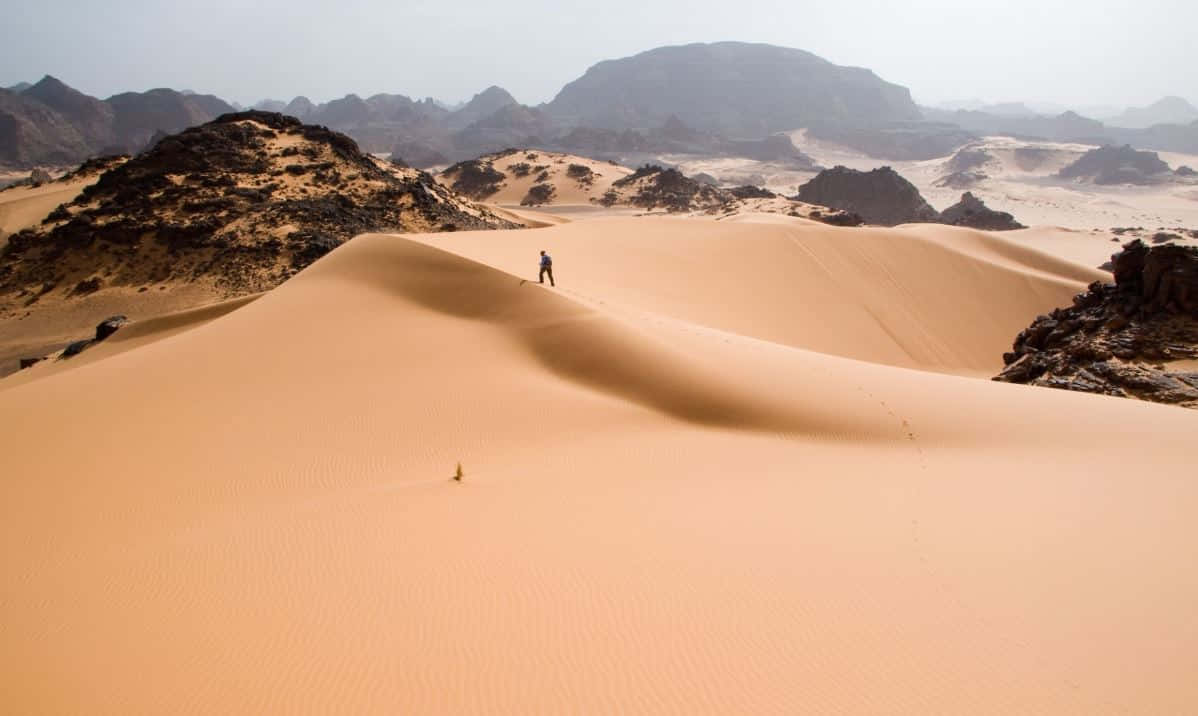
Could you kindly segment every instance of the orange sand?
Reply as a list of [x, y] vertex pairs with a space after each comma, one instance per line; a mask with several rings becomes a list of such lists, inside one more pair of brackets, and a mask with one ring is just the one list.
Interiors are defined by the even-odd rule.
[[[1198, 413], [1153, 404], [989, 382], [959, 375], [989, 371], [1017, 328], [1081, 288], [1094, 272], [987, 235], [953, 229], [839, 230], [808, 223], [643, 219], [576, 223], [531, 231], [355, 239], [266, 296], [188, 329], [0, 392], [0, 629], [0, 699], [11, 712], [744, 713], [1181, 713], [1198, 704], [1195, 541], [1198, 483], [1192, 478]], [[559, 289], [531, 285], [537, 247], [554, 252]], [[448, 479], [460, 461], [465, 481]]]

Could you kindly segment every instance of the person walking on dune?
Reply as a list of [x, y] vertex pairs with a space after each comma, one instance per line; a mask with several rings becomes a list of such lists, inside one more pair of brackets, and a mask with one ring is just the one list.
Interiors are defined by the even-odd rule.
[[546, 276], [548, 274], [551, 286], [555, 286], [552, 268], [552, 258], [543, 249], [540, 253], [540, 262], [539, 283], [543, 284]]

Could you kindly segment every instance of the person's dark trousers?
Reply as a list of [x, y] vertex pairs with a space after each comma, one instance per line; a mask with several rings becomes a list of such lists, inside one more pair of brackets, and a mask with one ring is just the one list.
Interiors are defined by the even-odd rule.
[[540, 268], [539, 281], [541, 283], [543, 283], [546, 275], [548, 275], [551, 285], [551, 286], [555, 286], [552, 270], [552, 268], [548, 266], [544, 266]]

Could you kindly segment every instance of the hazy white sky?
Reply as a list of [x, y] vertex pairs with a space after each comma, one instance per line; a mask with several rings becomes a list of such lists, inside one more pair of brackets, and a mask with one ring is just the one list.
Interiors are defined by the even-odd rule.
[[669, 44], [724, 40], [756, 41], [806, 49], [837, 63], [870, 68], [887, 80], [909, 87], [918, 101], [928, 103], [969, 98], [1054, 102], [1070, 106], [1145, 104], [1170, 93], [1198, 102], [1198, 0], [717, 0], [458, 0], [200, 0], [0, 0], [0, 87], [50, 74], [94, 96], [165, 86], [211, 93], [247, 104], [265, 97], [288, 99], [301, 93], [318, 102], [353, 92], [365, 96], [383, 91], [456, 102], [494, 83], [509, 89], [522, 103], [542, 103], [593, 63]]

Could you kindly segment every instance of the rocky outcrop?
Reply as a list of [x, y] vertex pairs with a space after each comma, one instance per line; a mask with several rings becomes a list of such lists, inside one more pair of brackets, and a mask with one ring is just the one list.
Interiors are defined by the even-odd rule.
[[506, 227], [511, 225], [454, 194], [424, 173], [399, 167], [363, 154], [350, 137], [279, 114], [252, 111], [225, 115], [212, 122], [168, 137], [137, 157], [94, 163], [109, 168], [72, 203], [60, 208], [39, 227], [12, 235], [0, 256], [0, 316], [40, 301], [72, 299], [110, 288], [201, 284], [228, 298], [271, 288], [356, 234], [374, 230], [429, 231]]
[[[78, 355], [95, 344], [104, 341], [129, 322], [127, 317], [123, 315], [116, 315], [107, 318], [100, 322], [95, 329], [94, 337], [73, 341], [63, 348], [59, 354], [59, 359], [68, 359]], [[26, 369], [54, 355], [50, 355], [25, 358], [20, 358], [18, 365], [20, 370]]]
[[823, 171], [810, 181], [800, 187], [796, 200], [842, 210], [859, 215], [867, 223], [887, 226], [915, 222], [936, 222], [939, 216], [935, 209], [924, 200], [917, 188], [889, 167], [863, 172], [840, 166]]
[[487, 157], [463, 161], [448, 167], [441, 175], [450, 182], [453, 190], [472, 199], [479, 200], [484, 200], [496, 193], [501, 187], [506, 175], [493, 167], [492, 160], [498, 156], [504, 155], [494, 155]]
[[649, 210], [663, 208], [671, 212], [683, 212], [711, 209], [727, 205], [736, 199], [732, 194], [685, 176], [676, 169], [652, 165], [645, 165], [629, 175], [613, 182], [613, 190], [622, 195], [618, 201]]
[[1198, 372], [1192, 367], [1171, 368], [1174, 361], [1198, 359], [1198, 248], [1167, 244], [1151, 247], [1136, 239], [1111, 258], [1115, 284], [1092, 283], [1086, 292], [1075, 297], [1072, 306], [1039, 317], [1015, 339], [1013, 350], [1003, 356], [1006, 367], [994, 380], [1126, 397], [1198, 408]]
[[1169, 166], [1154, 152], [1138, 151], [1127, 145], [1120, 147], [1108, 145], [1088, 151], [1076, 161], [1058, 172], [1059, 178], [1086, 181], [1101, 185], [1116, 184], [1133, 184], [1144, 185], [1161, 183], [1169, 180], [1171, 173]]
[[1001, 231], [1025, 228], [1022, 224], [1018, 223], [1011, 214], [990, 209], [980, 200], [971, 193], [965, 192], [958, 203], [944, 210], [940, 215], [940, 221], [946, 224], [986, 230]]

